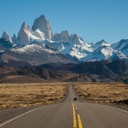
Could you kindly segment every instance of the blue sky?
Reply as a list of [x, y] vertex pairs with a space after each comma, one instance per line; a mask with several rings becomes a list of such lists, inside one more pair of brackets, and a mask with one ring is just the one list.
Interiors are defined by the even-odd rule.
[[84, 40], [84, 41], [89, 43], [92, 42], [96, 42], [100, 40], [104, 39], [109, 43], [115, 43], [122, 39], [127, 39], [128, 37], [128, 0], [0, 0], [0, 34], [2, 35], [3, 31], [6, 31], [12, 36], [14, 33], [17, 34], [24, 20], [31, 28], [35, 18], [39, 17], [42, 14], [44, 14], [50, 23], [53, 33], [59, 33], [63, 30], [68, 30], [70, 34], [74, 34], [75, 33], [81, 36]]

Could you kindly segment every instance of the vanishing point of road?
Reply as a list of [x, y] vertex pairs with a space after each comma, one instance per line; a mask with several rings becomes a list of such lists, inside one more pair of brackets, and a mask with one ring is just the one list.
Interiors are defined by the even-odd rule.
[[104, 105], [89, 103], [81, 102], [77, 101], [73, 101], [75, 94], [72, 88], [72, 86], [69, 86], [69, 92], [66, 100], [62, 103], [55, 104], [51, 105], [44, 106], [34, 109], [16, 117], [0, 125], [0, 128], [128, 128], [128, 112], [112, 107]]

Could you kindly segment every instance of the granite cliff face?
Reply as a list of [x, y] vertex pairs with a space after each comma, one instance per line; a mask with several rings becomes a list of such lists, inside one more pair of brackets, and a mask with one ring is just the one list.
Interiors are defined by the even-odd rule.
[[43, 33], [45, 34], [45, 39], [47, 39], [52, 40], [53, 36], [51, 28], [49, 23], [46, 19], [44, 15], [41, 15], [39, 18], [35, 19], [33, 26], [32, 25], [32, 30], [35, 31], [38, 29], [39, 30]]
[[30, 44], [30, 40], [29, 33], [31, 33], [31, 32], [25, 22], [22, 24], [22, 25], [20, 30], [18, 34], [18, 39], [21, 44], [24, 45]]
[[55, 33], [53, 39], [55, 41], [60, 41], [69, 42], [70, 40], [71, 39], [69, 34], [67, 30], [63, 31], [59, 34]]
[[38, 29], [37, 29], [34, 31], [26, 25], [25, 21], [22, 25], [20, 30], [18, 34], [18, 39], [20, 44], [25, 45], [32, 44], [35, 40], [40, 41], [41, 40], [45, 40], [45, 34], [43, 33]]

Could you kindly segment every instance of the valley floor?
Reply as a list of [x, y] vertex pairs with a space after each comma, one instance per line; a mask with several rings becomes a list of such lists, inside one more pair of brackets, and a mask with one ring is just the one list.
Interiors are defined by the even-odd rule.
[[74, 88], [76, 91], [78, 95], [81, 100], [85, 100], [93, 103], [108, 104], [113, 103], [117, 104], [128, 105], [128, 84], [120, 83], [73, 83], [74, 87]]
[[119, 83], [97, 83], [77, 82], [42, 82], [38, 83], [28, 83], [20, 84], [22, 83], [17, 84], [12, 83], [0, 84], [0, 122], [2, 122], [8, 119], [25, 112], [39, 106], [57, 103], [61, 101], [65, 98], [66, 98], [68, 85], [73, 85], [73, 87], [79, 100], [83, 102], [91, 102], [95, 104], [105, 104], [118, 107], [123, 109], [128, 110], [128, 86], [127, 84]]

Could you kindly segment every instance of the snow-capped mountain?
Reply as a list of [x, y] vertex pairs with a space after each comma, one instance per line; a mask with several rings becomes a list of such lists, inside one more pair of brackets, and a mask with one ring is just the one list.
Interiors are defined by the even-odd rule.
[[70, 36], [67, 30], [66, 30], [64, 31], [63, 31], [59, 34], [55, 33], [53, 39], [55, 41], [60, 41], [69, 42], [70, 40]]
[[102, 40], [94, 44], [92, 44], [93, 51], [94, 50], [95, 50], [103, 46], [108, 46], [108, 47], [112, 45], [108, 43], [104, 40]]
[[128, 39], [124, 39], [114, 44], [112, 44], [112, 48], [117, 50], [120, 51], [127, 56], [128, 56]]
[[21, 27], [16, 37], [15, 33], [11, 39], [9, 35], [7, 32], [4, 32], [1, 39], [0, 40], [0, 53], [2, 53], [0, 57], [3, 62], [16, 61], [21, 61], [26, 62], [32, 65], [38, 65], [50, 62], [73, 63], [75, 62], [71, 59], [82, 61], [91, 61], [110, 60], [112, 61], [118, 59], [128, 60], [128, 39], [119, 41], [118, 43], [112, 44], [107, 43], [104, 39], [96, 43], [92, 43], [90, 44], [85, 42], [79, 35], [75, 34], [70, 34], [67, 30], [60, 32], [62, 33], [57, 33], [53, 34], [49, 23], [43, 14], [38, 18], [36, 18], [31, 28], [24, 22]]
[[[80, 37], [76, 34], [69, 35], [67, 31], [63, 31], [63, 32], [59, 34], [55, 34], [55, 36], [58, 35], [57, 38], [58, 36], [58, 40], [56, 37], [56, 41], [52, 41], [51, 44], [51, 45], [65, 55], [73, 57], [75, 57], [79, 60], [84, 57], [87, 56], [88, 53], [92, 52], [92, 50], [91, 45], [88, 44], [83, 41], [81, 37]], [[66, 35], [65, 39], [64, 36], [64, 35]], [[54, 38], [55, 40], [55, 37]]]
[[36, 66], [41, 65], [47, 63], [74, 63], [74, 61], [72, 59], [68, 58], [62, 54], [58, 51], [54, 50], [51, 50], [46, 48], [42, 45], [35, 44], [31, 44], [20, 48], [13, 48], [10, 50], [5, 51], [1, 56], [1, 60], [3, 63], [12, 64], [12, 63], [16, 65], [20, 63], [26, 63], [28, 65], [32, 65]]
[[38, 29], [36, 29], [33, 33], [33, 30], [27, 26], [25, 22], [22, 24], [22, 25], [20, 30], [18, 34], [18, 39], [20, 44], [25, 45], [31, 44], [36, 40], [44, 40], [45, 38], [45, 34], [43, 33]]
[[109, 60], [124, 59], [127, 59], [127, 57], [122, 53], [116, 50], [115, 50], [112, 48], [108, 46], [102, 46], [100, 47], [92, 52], [93, 53], [87, 54], [89, 55], [82, 60], [90, 61], [94, 61]]
[[50, 49], [46, 49], [43, 45], [33, 44], [29, 45], [27, 45], [23, 47], [19, 48], [12, 48], [11, 51], [17, 53], [22, 54], [26, 53], [24, 54], [32, 54], [36, 52], [38, 54], [42, 53], [43, 52], [47, 52], [49, 54], [60, 54], [60, 52], [58, 51], [54, 51]]

